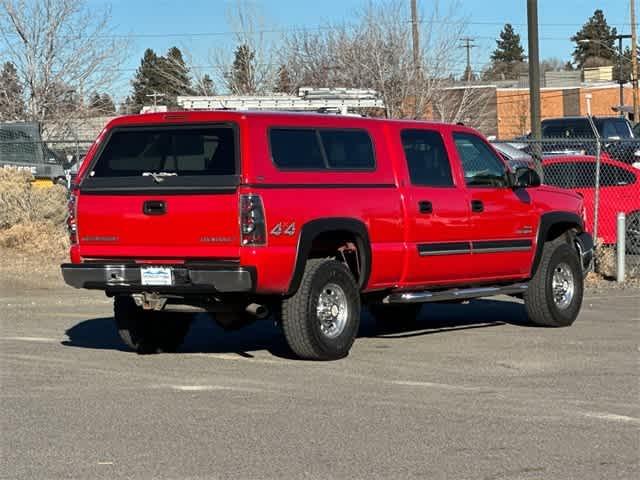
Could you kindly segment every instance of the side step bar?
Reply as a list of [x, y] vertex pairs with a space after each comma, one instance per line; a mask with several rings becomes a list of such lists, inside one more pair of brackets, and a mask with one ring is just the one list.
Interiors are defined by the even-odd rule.
[[505, 294], [511, 295], [524, 293], [528, 287], [528, 283], [517, 283], [515, 284], [501, 286], [479, 287], [463, 289], [454, 288], [454, 289], [434, 291], [424, 291], [402, 292], [392, 293], [383, 299], [383, 303], [387, 304], [404, 303], [420, 303], [468, 299]]

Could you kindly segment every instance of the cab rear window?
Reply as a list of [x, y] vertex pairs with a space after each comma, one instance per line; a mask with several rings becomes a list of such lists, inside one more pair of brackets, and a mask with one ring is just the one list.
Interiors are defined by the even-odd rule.
[[191, 188], [204, 189], [238, 185], [239, 181], [237, 146], [237, 129], [231, 124], [217, 124], [213, 125], [169, 125], [115, 128], [106, 138], [104, 146], [93, 162], [81, 184], [83, 189], [128, 189], [145, 188], [158, 189]]
[[375, 168], [375, 160], [372, 142], [367, 132], [363, 130], [358, 130], [287, 128], [272, 128], [269, 133], [271, 153], [275, 165], [281, 169], [302, 170], [371, 170]]
[[95, 177], [145, 176], [154, 174], [170, 176], [231, 175], [236, 174], [235, 150], [233, 129], [226, 127], [202, 127], [200, 128], [188, 128], [136, 129], [115, 131], [110, 137], [91, 173]]

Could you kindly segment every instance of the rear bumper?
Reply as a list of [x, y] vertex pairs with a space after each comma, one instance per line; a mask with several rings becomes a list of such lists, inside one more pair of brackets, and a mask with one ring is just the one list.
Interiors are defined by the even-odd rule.
[[142, 285], [141, 280], [140, 265], [132, 264], [117, 264], [62, 264], [61, 269], [64, 280], [69, 285], [76, 288], [94, 289], [107, 291], [128, 292], [154, 291], [169, 292], [219, 292], [226, 293], [249, 292], [253, 290], [255, 285], [255, 270], [249, 267], [225, 267], [202, 265], [197, 266], [179, 265], [171, 265], [173, 275], [173, 286], [160, 286]]
[[584, 232], [577, 235], [575, 239], [577, 248], [580, 256], [581, 264], [584, 274], [585, 274], [592, 270], [594, 254], [594, 244], [592, 236], [588, 233]]

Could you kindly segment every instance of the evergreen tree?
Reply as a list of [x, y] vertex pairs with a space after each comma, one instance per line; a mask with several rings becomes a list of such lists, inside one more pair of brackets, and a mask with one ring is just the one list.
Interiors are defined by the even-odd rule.
[[103, 93], [101, 96], [98, 92], [94, 92], [91, 96], [89, 102], [89, 108], [97, 115], [110, 115], [115, 113], [115, 106], [113, 101], [107, 93]]
[[161, 60], [152, 49], [147, 49], [144, 53], [142, 60], [131, 83], [133, 88], [131, 97], [132, 105], [135, 105], [138, 111], [143, 106], [150, 103], [151, 99], [146, 96], [155, 93], [164, 93], [164, 86], [159, 72], [161, 64]]
[[521, 40], [520, 35], [516, 33], [511, 24], [507, 23], [504, 27], [496, 41], [497, 46], [491, 56], [491, 63], [490, 74], [493, 78], [506, 79], [513, 79], [518, 78], [519, 74], [524, 70], [523, 66], [525, 59], [524, 50], [521, 44]]
[[240, 95], [245, 95], [252, 94], [256, 91], [254, 74], [255, 70], [255, 53], [248, 44], [241, 44], [236, 48], [233, 63], [230, 70], [225, 76], [228, 88], [233, 94]]
[[189, 71], [181, 52], [177, 47], [172, 47], [167, 52], [166, 56], [158, 56], [151, 48], [145, 51], [139, 67], [131, 83], [133, 88], [131, 99], [134, 105], [139, 109], [143, 106], [152, 104], [154, 100], [148, 96], [156, 93], [164, 95], [158, 101], [158, 103], [174, 107], [176, 106], [176, 97], [180, 95], [189, 95], [193, 93]]
[[130, 114], [135, 113], [140, 109], [139, 107], [136, 109], [133, 101], [130, 96], [127, 96], [119, 105], [118, 109], [118, 113], [121, 115], [126, 115]]
[[211, 77], [206, 73], [200, 80], [196, 86], [194, 90], [195, 95], [207, 96], [211, 96], [215, 95], [215, 86], [213, 81]]
[[176, 97], [180, 95], [189, 95], [193, 93], [191, 86], [191, 80], [189, 70], [184, 61], [181, 50], [176, 47], [172, 47], [167, 52], [166, 57], [160, 57], [160, 70], [164, 86], [164, 92], [167, 96], [166, 103], [171, 106], [176, 106]]
[[293, 83], [287, 67], [283, 63], [280, 67], [278, 71], [278, 76], [276, 84], [274, 90], [279, 93], [284, 93], [289, 94], [293, 93], [294, 89]]
[[23, 96], [23, 88], [18, 78], [17, 71], [14, 64], [10, 62], [5, 62], [0, 73], [0, 120], [4, 121], [13, 120], [22, 120], [25, 116], [25, 106]]
[[106, 115], [110, 115], [115, 114], [116, 111], [114, 102], [110, 95], [104, 92], [101, 96], [102, 112]]
[[612, 65], [616, 58], [615, 36], [617, 35], [616, 27], [612, 28], [607, 24], [606, 19], [602, 10], [597, 9], [594, 13], [576, 34], [570, 39], [576, 43], [573, 54], [574, 62], [578, 68], [582, 68], [591, 61], [592, 65]]

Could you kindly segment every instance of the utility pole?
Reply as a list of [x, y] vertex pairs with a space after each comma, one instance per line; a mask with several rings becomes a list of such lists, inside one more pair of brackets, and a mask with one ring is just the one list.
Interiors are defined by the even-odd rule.
[[[539, 56], [538, 31], [538, 21], [537, 0], [527, 0], [528, 39], [529, 75], [530, 113], [531, 131], [533, 139], [537, 141], [541, 141], [541, 117], [540, 94], [540, 79]], [[537, 152], [540, 156], [536, 160], [541, 160], [541, 151], [539, 142]]]
[[635, 9], [635, 0], [630, 0], [630, 15], [632, 34], [631, 56], [632, 64], [632, 85], [633, 95], [634, 123], [640, 122], [640, 114], [638, 100], [638, 73], [637, 50], [637, 41]]
[[163, 97], [166, 95], [155, 91], [151, 94], [147, 94], [144, 96], [148, 97], [152, 97], [153, 99], [153, 104], [155, 108], [157, 105], [157, 98], [159, 97]]
[[419, 96], [420, 82], [422, 77], [421, 72], [420, 52], [419, 41], [418, 15], [417, 10], [417, 0], [411, 0], [411, 11], [412, 33], [413, 51], [414, 85], [414, 118], [418, 118], [420, 103], [418, 97]]
[[464, 43], [462, 43], [461, 47], [466, 49], [466, 67], [464, 77], [468, 83], [472, 77], [472, 73], [470, 55], [471, 49], [476, 48], [476, 45], [473, 44], [474, 39], [470, 37], [464, 37], [460, 40]]

